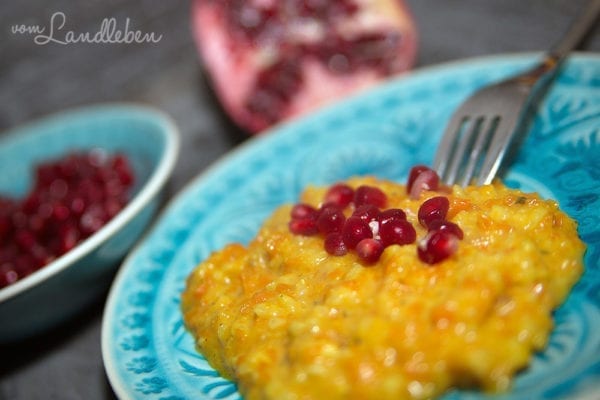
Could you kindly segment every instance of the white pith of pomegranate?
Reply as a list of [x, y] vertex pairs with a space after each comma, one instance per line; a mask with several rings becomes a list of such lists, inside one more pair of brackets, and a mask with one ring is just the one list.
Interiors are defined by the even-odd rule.
[[194, 34], [203, 61], [223, 108], [239, 126], [255, 134], [276, 123], [303, 114], [332, 101], [373, 85], [388, 76], [405, 71], [413, 65], [416, 51], [416, 28], [403, 0], [207, 0], [194, 0], [192, 12]]

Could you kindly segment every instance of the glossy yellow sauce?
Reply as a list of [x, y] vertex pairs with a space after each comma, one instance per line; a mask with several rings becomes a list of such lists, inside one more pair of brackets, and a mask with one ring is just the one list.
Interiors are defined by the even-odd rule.
[[[560, 210], [556, 202], [496, 185], [452, 189], [448, 219], [462, 227], [465, 235], [454, 255], [433, 267], [418, 260], [415, 244], [387, 247], [377, 264], [365, 268], [353, 252], [339, 258], [325, 253], [322, 236], [307, 237], [291, 234], [288, 229], [290, 206], [284, 206], [275, 211], [248, 246], [230, 244], [204, 261], [190, 275], [181, 301], [185, 324], [196, 339], [198, 349], [222, 375], [236, 382], [245, 399], [424, 399], [436, 397], [452, 387], [478, 387], [489, 392], [508, 391], [514, 374], [527, 366], [533, 352], [543, 349], [553, 325], [550, 311], [562, 303], [582, 272], [585, 247], [577, 235], [576, 223]], [[379, 187], [388, 195], [388, 207], [404, 208], [421, 238], [425, 233], [416, 220], [417, 207], [427, 198], [440, 194], [426, 191], [418, 201], [407, 198], [404, 186], [371, 178], [356, 178], [349, 181], [350, 186], [365, 184]], [[322, 198], [325, 188], [308, 188], [301, 200], [316, 206]]]

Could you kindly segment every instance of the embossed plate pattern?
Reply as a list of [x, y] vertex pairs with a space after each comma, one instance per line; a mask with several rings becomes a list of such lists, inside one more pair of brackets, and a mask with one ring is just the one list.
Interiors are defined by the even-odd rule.
[[[469, 60], [418, 71], [407, 77], [398, 79], [303, 119], [278, 127], [266, 135], [250, 140], [193, 181], [172, 202], [143, 243], [126, 260], [112, 288], [105, 312], [103, 327], [103, 355], [107, 373], [117, 395], [124, 399], [240, 399], [235, 385], [221, 378], [194, 349], [192, 338], [184, 329], [179, 310], [179, 297], [189, 272], [212, 251], [232, 241], [247, 243], [273, 209], [284, 202], [294, 202], [306, 184], [326, 184], [358, 174], [372, 174], [404, 182], [409, 168], [416, 163], [430, 163], [441, 132], [455, 107], [475, 89], [531, 65], [538, 55], [522, 54]], [[600, 390], [600, 199], [600, 56], [578, 54], [571, 59], [543, 103], [524, 145], [505, 178], [509, 186], [538, 191], [544, 196], [558, 200], [562, 209], [578, 221], [580, 235], [588, 245], [585, 262], [586, 272], [564, 305], [555, 312], [556, 325], [547, 350], [536, 356], [530, 368], [518, 375], [513, 391], [494, 399], [523, 399], [600, 398]], [[489, 397], [476, 391], [451, 391], [443, 399], [485, 399]]]

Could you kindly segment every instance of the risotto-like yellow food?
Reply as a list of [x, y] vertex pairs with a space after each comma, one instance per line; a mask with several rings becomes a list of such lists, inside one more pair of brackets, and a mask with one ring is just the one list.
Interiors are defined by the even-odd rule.
[[[245, 399], [428, 399], [442, 394], [451, 387], [479, 387], [491, 393], [509, 389], [513, 375], [527, 365], [533, 353], [545, 347], [552, 325], [551, 311], [563, 302], [582, 272], [585, 247], [578, 237], [575, 222], [558, 209], [557, 202], [495, 184], [479, 187], [455, 188], [444, 195], [450, 201], [446, 219], [458, 225], [465, 234], [454, 254], [435, 264], [424, 263], [417, 255], [417, 245], [427, 232], [418, 220], [418, 209], [425, 200], [441, 194], [425, 190], [417, 200], [407, 196], [405, 186], [368, 177], [349, 179], [349, 187], [368, 185], [379, 188], [387, 195], [387, 208], [396, 207], [405, 211], [407, 220], [415, 227], [417, 239], [413, 244], [387, 246], [376, 262], [366, 265], [353, 250], [339, 257], [325, 252], [323, 235], [306, 236], [291, 233], [289, 226], [291, 205], [278, 208], [247, 247], [232, 243], [204, 260], [190, 275], [181, 301], [185, 324], [195, 338], [199, 350], [223, 376], [236, 382]], [[327, 188], [307, 188], [300, 201], [318, 207]]]

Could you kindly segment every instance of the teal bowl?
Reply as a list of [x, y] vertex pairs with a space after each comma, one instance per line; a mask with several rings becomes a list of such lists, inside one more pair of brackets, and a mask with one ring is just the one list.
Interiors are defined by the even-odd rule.
[[0, 343], [23, 339], [43, 331], [71, 317], [107, 290], [117, 266], [148, 226], [159, 208], [162, 192], [176, 162], [179, 146], [178, 130], [172, 120], [162, 112], [145, 106], [130, 104], [108, 104], [81, 108], [51, 116], [15, 129], [0, 136], [0, 194], [20, 198], [26, 194], [32, 184], [34, 166], [45, 160], [56, 159], [72, 151], [82, 151], [100, 148], [110, 153], [121, 152], [127, 156], [135, 173], [135, 185], [129, 203], [101, 229], [68, 252], [30, 275], [0, 290]]

